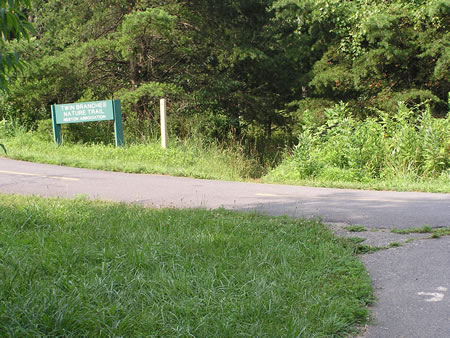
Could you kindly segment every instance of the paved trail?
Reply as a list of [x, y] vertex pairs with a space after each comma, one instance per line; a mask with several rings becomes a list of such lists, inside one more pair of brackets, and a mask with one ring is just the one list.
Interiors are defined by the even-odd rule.
[[[437, 227], [450, 226], [450, 194], [412, 193], [332, 189], [204, 180], [154, 175], [126, 174], [38, 164], [0, 158], [0, 193], [33, 194], [44, 196], [54, 196], [73, 197], [81, 194], [93, 198], [127, 202], [156, 207], [198, 207], [213, 208], [222, 207], [233, 210], [248, 211], [254, 210], [272, 215], [287, 215], [295, 217], [321, 217], [323, 221], [336, 224], [359, 224], [372, 229], [406, 228], [427, 225]], [[386, 250], [362, 257], [373, 279], [379, 301], [374, 308], [375, 325], [369, 328], [366, 335], [370, 337], [450, 337], [450, 236], [436, 240], [420, 240], [395, 249]]]
[[0, 191], [5, 193], [36, 194], [43, 196], [57, 196], [72, 197], [82, 194], [94, 198], [136, 203], [148, 206], [163, 207], [199, 207], [212, 208], [223, 207], [236, 210], [255, 210], [274, 215], [287, 215], [295, 217], [321, 217], [325, 222], [357, 224], [378, 228], [405, 228], [424, 225], [439, 226], [449, 226], [450, 194], [412, 193], [315, 188], [294, 186], [203, 180], [156, 175], [127, 174], [48, 165], [3, 159], [0, 158]]

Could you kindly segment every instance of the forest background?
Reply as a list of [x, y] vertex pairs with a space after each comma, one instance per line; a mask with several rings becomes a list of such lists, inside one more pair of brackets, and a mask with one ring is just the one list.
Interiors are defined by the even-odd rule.
[[[446, 0], [355, 0], [225, 0], [159, 1], [37, 0], [21, 9], [35, 29], [29, 39], [3, 39], [2, 53], [17, 51], [25, 65], [20, 72], [9, 72], [6, 79], [9, 90], [0, 94], [0, 131], [3, 137], [16, 136], [18, 130], [30, 131], [51, 143], [50, 108], [52, 104], [110, 99], [121, 99], [126, 142], [130, 144], [151, 144], [159, 135], [159, 99], [165, 97], [169, 103], [169, 134], [180, 143], [195, 139], [198, 147], [210, 146], [231, 149], [244, 168], [239, 176], [256, 178], [263, 177], [267, 181], [302, 183], [306, 180], [324, 182], [366, 182], [405, 179], [409, 182], [434, 181], [440, 186], [450, 186], [450, 125], [448, 113], [450, 46], [449, 24], [450, 6]], [[112, 143], [113, 125], [103, 122], [65, 126], [64, 135], [66, 143]]]

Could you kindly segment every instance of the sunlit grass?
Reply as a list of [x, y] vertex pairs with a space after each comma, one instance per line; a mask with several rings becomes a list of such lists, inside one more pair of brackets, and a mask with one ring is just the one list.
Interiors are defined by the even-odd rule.
[[397, 191], [447, 193], [450, 193], [450, 173], [443, 173], [440, 177], [433, 179], [423, 179], [417, 178], [413, 179], [406, 177], [402, 178], [400, 177], [383, 180], [381, 179], [371, 179], [364, 182], [337, 180], [331, 180], [319, 178], [311, 178], [307, 179], [297, 177], [296, 172], [288, 173], [281, 167], [285, 164], [281, 164], [281, 166], [275, 169], [262, 179], [263, 183], [268, 183], [294, 185], [318, 187], [338, 188], [345, 189], [376, 190]]
[[260, 216], [253, 214], [239, 214], [223, 210], [153, 210], [140, 207], [83, 200], [48, 199], [0, 195], [0, 335], [25, 336], [218, 336], [222, 337], [251, 336], [343, 336], [368, 320], [366, 305], [372, 300], [370, 281], [364, 267], [354, 256], [354, 249], [336, 237], [320, 222]]
[[246, 159], [241, 154], [221, 148], [215, 144], [206, 145], [196, 142], [172, 142], [168, 149], [163, 149], [158, 140], [149, 141], [144, 144], [130, 144], [118, 149], [114, 145], [94, 144], [81, 144], [65, 143], [60, 147], [50, 141], [44, 140], [32, 133], [18, 133], [13, 137], [0, 137], [0, 143], [4, 143], [10, 158], [22, 160], [103, 170], [139, 173], [162, 174], [224, 180], [242, 180], [252, 176], [252, 161]]

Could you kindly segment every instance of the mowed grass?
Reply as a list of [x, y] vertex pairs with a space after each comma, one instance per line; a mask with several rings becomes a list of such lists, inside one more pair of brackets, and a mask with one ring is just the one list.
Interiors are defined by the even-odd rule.
[[153, 209], [102, 202], [93, 202], [81, 198], [70, 200], [0, 195], [0, 336], [183, 336], [212, 337], [267, 336], [306, 337], [343, 336], [367, 321], [368, 313], [366, 306], [372, 299], [370, 280], [363, 266], [354, 255], [353, 249], [334, 237], [324, 225], [316, 221], [269, 217], [225, 211]]

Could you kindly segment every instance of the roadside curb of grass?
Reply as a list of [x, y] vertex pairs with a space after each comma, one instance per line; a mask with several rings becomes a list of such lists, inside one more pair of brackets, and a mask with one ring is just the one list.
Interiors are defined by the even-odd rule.
[[299, 186], [380, 191], [450, 193], [450, 182], [444, 178], [427, 181], [401, 180], [395, 179], [383, 181], [358, 182], [354, 181], [325, 180], [307, 179], [303, 180], [271, 179], [266, 175], [261, 177], [252, 175], [252, 162], [236, 154], [218, 149], [209, 149], [203, 157], [196, 147], [181, 145], [165, 150], [161, 150], [158, 144], [129, 145], [118, 150], [107, 146], [88, 144], [84, 145], [70, 144], [57, 149], [52, 143], [44, 142], [38, 138], [26, 134], [20, 138], [0, 138], [0, 142], [4, 144], [9, 140], [8, 149], [8, 154], [0, 153], [0, 156], [7, 158], [26, 161], [100, 170], [121, 172], [157, 174], [208, 179], [225, 180]]

